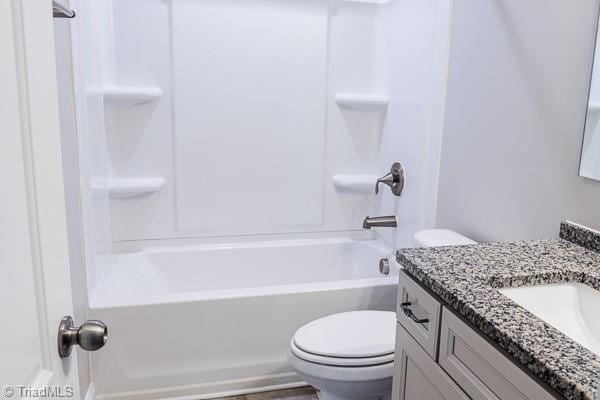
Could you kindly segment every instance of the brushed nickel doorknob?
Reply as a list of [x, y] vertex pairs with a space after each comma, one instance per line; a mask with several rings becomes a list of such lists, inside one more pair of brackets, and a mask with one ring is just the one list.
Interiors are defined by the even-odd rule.
[[58, 351], [61, 358], [69, 357], [73, 346], [78, 345], [84, 350], [89, 351], [95, 351], [103, 347], [106, 343], [108, 339], [108, 331], [107, 327], [102, 321], [96, 320], [89, 320], [85, 322], [79, 327], [75, 327], [71, 316], [64, 316], [60, 322], [58, 332]]

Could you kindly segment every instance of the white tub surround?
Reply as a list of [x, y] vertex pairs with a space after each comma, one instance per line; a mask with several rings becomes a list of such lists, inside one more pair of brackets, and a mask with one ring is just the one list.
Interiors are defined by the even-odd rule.
[[[363, 216], [397, 214], [402, 227], [386, 239], [397, 244], [410, 240], [413, 232], [433, 224], [441, 119], [444, 90], [433, 85], [444, 70], [445, 36], [441, 27], [448, 21], [437, 3], [418, 7], [402, 2], [350, 2], [246, 0], [128, 0], [100, 3], [89, 0], [73, 0], [79, 14], [74, 29], [74, 58], [77, 78], [78, 110], [84, 197], [89, 240], [103, 250], [112, 243], [260, 235], [315, 234], [337, 232], [339, 237], [361, 229]], [[401, 200], [374, 195], [374, 180], [386, 173], [395, 161], [401, 161], [407, 170], [407, 185]], [[419, 62], [421, 74], [415, 78], [405, 62], [406, 58]], [[88, 275], [101, 276], [104, 262], [99, 259]], [[91, 186], [95, 196], [87, 198]]]

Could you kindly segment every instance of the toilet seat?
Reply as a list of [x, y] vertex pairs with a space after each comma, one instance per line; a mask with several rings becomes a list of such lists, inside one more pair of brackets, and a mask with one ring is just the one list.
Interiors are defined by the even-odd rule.
[[374, 366], [393, 362], [394, 358], [396, 319], [395, 313], [386, 311], [376, 311], [370, 310], [347, 312], [327, 316], [311, 322], [300, 328], [291, 340], [290, 349], [295, 356], [306, 361], [326, 365], [345, 367]]
[[288, 361], [294, 370], [302, 375], [308, 383], [321, 389], [320, 385], [315, 385], [311, 379], [309, 382], [310, 377], [316, 378], [320, 380], [327, 380], [339, 382], [359, 382], [378, 381], [392, 378], [395, 364], [393, 361], [388, 363], [366, 366], [354, 366], [356, 367], [328, 365], [307, 361], [297, 356], [291, 351], [288, 354]]
[[375, 366], [394, 362], [394, 354], [393, 352], [386, 355], [372, 357], [356, 358], [332, 357], [319, 355], [306, 352], [296, 346], [293, 339], [290, 344], [290, 350], [292, 354], [301, 359], [308, 362], [320, 364], [327, 366], [344, 367], [364, 367]]

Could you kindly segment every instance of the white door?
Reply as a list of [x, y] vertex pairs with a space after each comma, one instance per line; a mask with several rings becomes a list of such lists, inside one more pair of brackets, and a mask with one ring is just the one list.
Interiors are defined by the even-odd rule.
[[57, 330], [61, 317], [72, 313], [72, 308], [64, 195], [61, 160], [51, 0], [1, 0], [0, 5], [0, 186], [0, 315], [2, 319], [0, 335], [0, 398], [57, 398], [61, 393], [63, 397], [79, 398], [76, 357], [60, 359], [57, 348]]

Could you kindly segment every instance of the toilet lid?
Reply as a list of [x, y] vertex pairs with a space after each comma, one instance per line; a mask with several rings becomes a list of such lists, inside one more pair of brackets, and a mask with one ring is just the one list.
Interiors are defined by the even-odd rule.
[[368, 310], [370, 311], [357, 311], [335, 314], [315, 320], [301, 327], [294, 335], [294, 343], [300, 350], [317, 355], [329, 357], [352, 358], [362, 358], [377, 357], [394, 353], [396, 317], [394, 312]]

